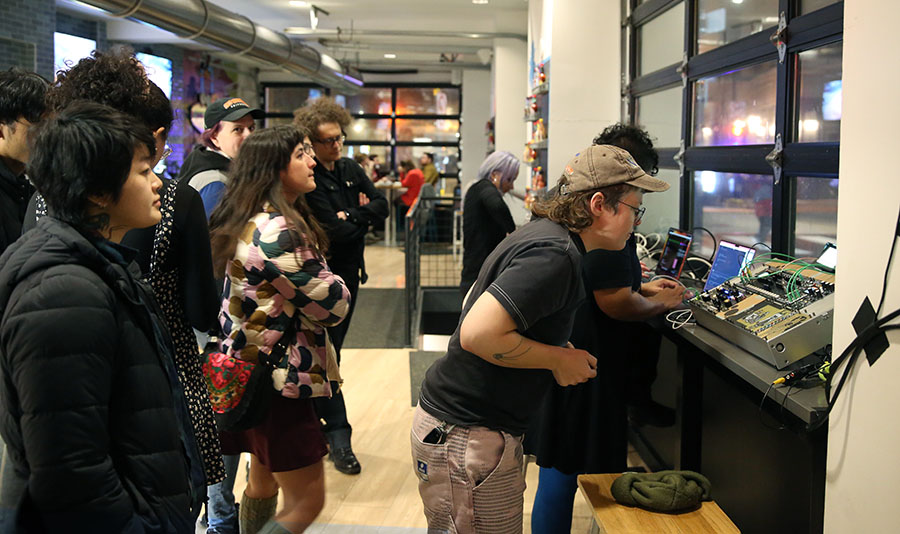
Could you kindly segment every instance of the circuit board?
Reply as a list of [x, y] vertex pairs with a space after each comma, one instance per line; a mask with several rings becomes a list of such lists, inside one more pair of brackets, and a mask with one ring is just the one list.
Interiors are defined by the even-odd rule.
[[834, 274], [821, 272], [811, 268], [774, 263], [759, 265], [752, 274], [745, 273], [699, 295], [690, 302], [697, 322], [780, 369], [801, 358], [831, 343], [831, 323], [833, 311]]

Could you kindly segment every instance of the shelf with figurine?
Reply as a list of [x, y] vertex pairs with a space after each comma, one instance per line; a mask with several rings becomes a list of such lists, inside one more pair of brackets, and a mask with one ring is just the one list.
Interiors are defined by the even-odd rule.
[[532, 93], [535, 95], [545, 94], [549, 92], [549, 84], [548, 73], [547, 71], [549, 66], [542, 62], [535, 66], [532, 76], [532, 86], [533, 88]]
[[495, 147], [495, 117], [493, 117], [485, 124], [485, 133], [487, 140], [488, 154], [494, 151]]
[[530, 210], [532, 205], [535, 200], [545, 194], [547, 189], [545, 174], [542, 165], [537, 165], [532, 167], [531, 172], [531, 181], [528, 187], [526, 187], [526, 196], [524, 200], [526, 209]]

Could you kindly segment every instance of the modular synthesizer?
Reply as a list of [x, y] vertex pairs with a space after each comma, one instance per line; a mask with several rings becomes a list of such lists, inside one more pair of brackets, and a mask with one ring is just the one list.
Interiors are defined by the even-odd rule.
[[756, 265], [718, 286], [702, 293], [689, 302], [697, 323], [714, 332], [779, 369], [783, 368], [831, 343], [834, 300], [834, 274], [820, 271], [811, 266], [780, 262], [769, 262]]

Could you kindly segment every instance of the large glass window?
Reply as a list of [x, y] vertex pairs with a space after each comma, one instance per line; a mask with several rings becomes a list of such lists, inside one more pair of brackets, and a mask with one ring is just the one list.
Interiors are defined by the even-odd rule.
[[354, 119], [346, 130], [347, 139], [353, 141], [359, 140], [370, 141], [390, 141], [392, 136], [391, 129], [391, 119]]
[[683, 92], [681, 86], [672, 88], [641, 96], [636, 99], [636, 123], [646, 129], [654, 140], [655, 145], [661, 147], [676, 147], [680, 145], [681, 137], [682, 99]]
[[386, 88], [362, 88], [359, 93], [349, 96], [340, 95], [341, 104], [353, 115], [364, 114], [390, 115], [392, 112], [392, 89], [388, 87]]
[[800, 4], [801, 6], [801, 14], [806, 14], [817, 10], [829, 5], [836, 3], [841, 0], [801, 0]]
[[777, 26], [778, 22], [778, 0], [699, 0], [698, 6], [697, 35], [697, 53], [703, 53], [743, 38], [761, 31], [765, 28]]
[[680, 179], [680, 174], [678, 170], [672, 169], [661, 169], [655, 178], [664, 180], [670, 185], [670, 189], [661, 193], [648, 193], [643, 195], [643, 205], [646, 211], [638, 230], [642, 233], [665, 233], [669, 227], [679, 227]]
[[799, 83], [796, 119], [796, 140], [800, 142], [840, 142], [840, 123], [842, 111], [842, 42], [796, 54], [799, 76]]
[[694, 117], [693, 126], [695, 146], [714, 146], [764, 144], [773, 142], [775, 136], [776, 70], [775, 62], [768, 62], [697, 80], [694, 85]]
[[397, 107], [396, 111], [398, 115], [420, 114], [441, 115], [455, 115], [460, 113], [460, 91], [456, 88], [397, 88]]
[[825, 244], [829, 242], [836, 243], [838, 188], [838, 179], [798, 177], [796, 183], [795, 248], [795, 256], [818, 256]]
[[684, 2], [681, 2], [660, 15], [638, 29], [638, 39], [640, 51], [640, 59], [638, 68], [639, 74], [645, 74], [682, 61], [683, 53], [684, 29]]
[[701, 226], [710, 230], [717, 238], [749, 246], [757, 242], [771, 245], [773, 186], [773, 177], [765, 175], [717, 172], [704, 170], [693, 172], [694, 192], [694, 211], [693, 216], [694, 226]]
[[397, 119], [396, 124], [398, 141], [412, 141], [425, 143], [442, 142], [453, 142], [458, 141], [459, 135], [459, 120], [454, 120], [440, 119], [436, 120], [420, 119]]
[[436, 146], [398, 146], [396, 149], [397, 157], [397, 161], [411, 160], [417, 166], [422, 155], [427, 152], [433, 154], [435, 166], [440, 173], [444, 174], [455, 175], [458, 173], [459, 161], [459, 151], [458, 147]]

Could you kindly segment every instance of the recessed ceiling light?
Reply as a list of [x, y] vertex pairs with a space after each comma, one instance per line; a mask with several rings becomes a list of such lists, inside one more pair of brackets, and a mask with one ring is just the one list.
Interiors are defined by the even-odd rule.
[[481, 5], [484, 4], [488, 4], [489, 2], [489, 0], [472, 0], [472, 3]]
[[300, 0], [290, 0], [289, 2], [289, 6], [302, 8], [309, 7], [309, 2]]
[[393, 59], [397, 58], [397, 55], [393, 53], [385, 53], [384, 56], [384, 58], [389, 59]]

